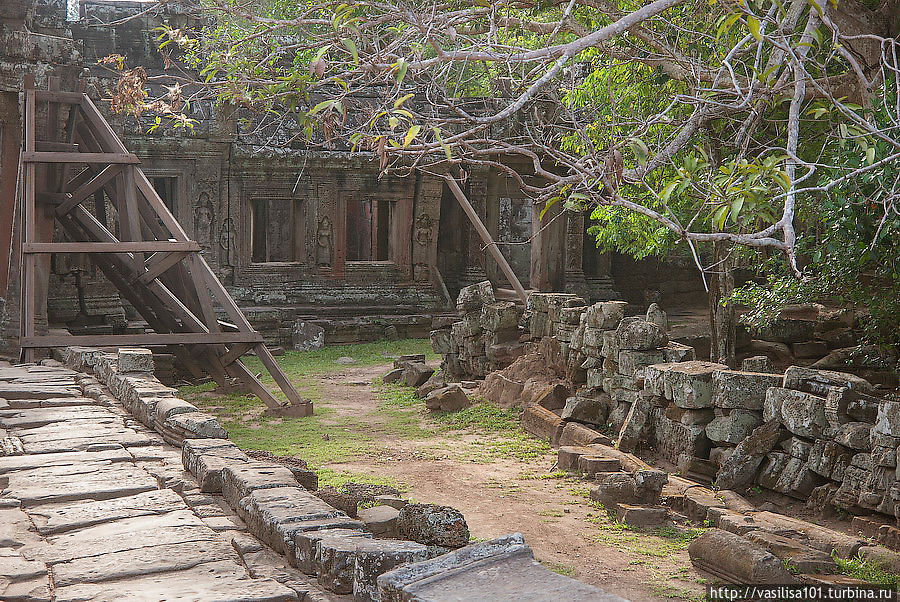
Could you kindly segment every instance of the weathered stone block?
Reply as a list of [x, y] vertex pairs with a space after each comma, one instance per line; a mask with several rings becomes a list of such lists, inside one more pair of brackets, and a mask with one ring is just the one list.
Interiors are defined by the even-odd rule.
[[746, 358], [742, 361], [741, 370], [746, 372], [763, 373], [772, 373], [774, 370], [770, 358], [764, 355], [759, 355]]
[[660, 350], [645, 351], [641, 350], [621, 350], [618, 354], [618, 371], [622, 374], [626, 376], [640, 379], [644, 378], [644, 371], [646, 367], [665, 361], [665, 355], [664, 351]]
[[118, 349], [117, 358], [118, 370], [121, 372], [138, 372], [153, 373], [155, 368], [152, 351], [149, 349], [137, 347], [123, 347]]
[[485, 303], [494, 303], [495, 299], [492, 284], [488, 281], [484, 281], [465, 287], [460, 290], [457, 300], [457, 310], [469, 312], [469, 311], [480, 310]]
[[616, 331], [616, 340], [619, 350], [653, 350], [668, 344], [668, 338], [664, 330], [656, 324], [640, 319], [629, 318], [621, 321]]
[[431, 504], [406, 504], [399, 512], [397, 527], [401, 537], [421, 544], [451, 548], [458, 548], [467, 544], [469, 540], [469, 532], [467, 524], [461, 512], [451, 507]]
[[358, 540], [354, 561], [352, 589], [355, 598], [359, 600], [379, 600], [377, 580], [380, 575], [401, 566], [425, 560], [429, 557], [427, 546], [407, 541], [364, 540]]
[[676, 406], [688, 409], [711, 407], [713, 391], [712, 376], [717, 370], [728, 370], [727, 366], [709, 362], [691, 361], [672, 365], [665, 373], [664, 379], [665, 389], [665, 397], [672, 400]]
[[789, 573], [780, 559], [760, 546], [738, 535], [718, 529], [711, 529], [692, 542], [688, 550], [691, 561], [699, 569], [712, 574], [721, 579], [731, 583], [760, 584], [785, 584], [794, 582], [793, 576]]
[[297, 351], [311, 351], [321, 349], [325, 346], [325, 329], [318, 325], [304, 320], [296, 320], [291, 329], [291, 336], [292, 348]]
[[552, 441], [556, 439], [563, 428], [564, 424], [560, 417], [551, 411], [537, 405], [530, 405], [524, 410], [522, 416], [522, 426], [525, 431], [538, 438]]
[[648, 526], [659, 526], [669, 521], [669, 510], [663, 507], [641, 506], [621, 503], [617, 505], [617, 521], [624, 524], [641, 527]]
[[819, 438], [822, 434], [824, 429], [829, 426], [825, 414], [825, 399], [806, 393], [789, 389], [771, 387], [767, 392], [767, 404], [771, 404], [775, 408], [780, 407], [781, 420], [785, 427], [794, 434], [809, 438]]
[[712, 442], [737, 445], [758, 426], [762, 423], [759, 413], [748, 410], [734, 409], [728, 415], [714, 418], [706, 427], [707, 436]]
[[851, 422], [841, 425], [834, 437], [835, 442], [846, 447], [856, 450], [869, 450], [871, 445], [870, 436], [870, 432], [874, 426], [861, 422]]
[[769, 421], [758, 427], [746, 438], [738, 444], [722, 465], [716, 476], [716, 484], [725, 489], [741, 491], [753, 483], [760, 465], [765, 457], [773, 450], [784, 437], [785, 433], [777, 421]]
[[569, 420], [589, 424], [600, 425], [604, 425], [608, 415], [611, 403], [611, 400], [608, 395], [602, 393], [589, 397], [583, 397], [577, 396], [568, 398], [560, 416], [562, 420]]
[[417, 362], [410, 362], [405, 365], [403, 369], [403, 373], [400, 379], [401, 384], [412, 387], [418, 387], [422, 385], [434, 374], [434, 370], [423, 363]]
[[587, 326], [601, 330], [612, 330], [616, 329], [623, 318], [627, 304], [626, 302], [611, 301], [598, 303], [591, 306], [585, 311], [585, 322]]
[[383, 505], [364, 509], [358, 511], [358, 518], [364, 523], [366, 528], [376, 536], [381, 537], [397, 537], [399, 533], [397, 523], [400, 511], [391, 506]]
[[634, 451], [639, 445], [641, 441], [646, 441], [648, 432], [650, 425], [650, 410], [653, 407], [648, 396], [638, 394], [637, 398], [631, 406], [626, 416], [618, 437], [617, 446], [620, 450], [628, 452]]
[[435, 390], [428, 394], [425, 399], [425, 407], [433, 411], [456, 412], [471, 405], [466, 394], [460, 386], [455, 384]]
[[780, 386], [782, 379], [780, 375], [761, 373], [744, 372], [729, 370], [720, 370], [713, 373], [714, 399], [714, 406], [724, 408], [739, 408], [751, 410], [762, 410], [765, 402], [767, 388]]
[[349, 528], [327, 528], [316, 530], [298, 532], [294, 538], [294, 563], [299, 570], [309, 575], [316, 575], [316, 546], [319, 541], [330, 537], [339, 538], [371, 538], [372, 534], [362, 530]]

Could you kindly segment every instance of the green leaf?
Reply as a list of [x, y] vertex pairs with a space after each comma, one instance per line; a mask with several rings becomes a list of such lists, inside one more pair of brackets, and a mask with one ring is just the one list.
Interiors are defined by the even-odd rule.
[[752, 16], [748, 16], [748, 25], [750, 32], [757, 41], [761, 41], [761, 35], [760, 31], [761, 27], [759, 20]]
[[432, 129], [445, 154], [445, 155], [448, 160], [452, 160], [452, 151], [450, 147], [445, 143], [441, 135], [440, 130], [437, 126], [433, 126]]
[[649, 155], [649, 149], [645, 143], [638, 138], [630, 138], [627, 143], [634, 153], [639, 165], [646, 165]]
[[672, 193], [679, 184], [680, 183], [678, 180], [674, 180], [665, 187], [660, 195], [660, 200], [665, 203], [667, 203]]
[[402, 84], [407, 72], [409, 64], [405, 59], [401, 59], [395, 64], [397, 71], [397, 83]]
[[315, 105], [312, 110], [309, 111], [308, 114], [310, 116], [314, 115], [327, 108], [331, 107], [333, 103], [333, 100], [325, 100]]
[[395, 109], [399, 108], [405, 101], [413, 97], [415, 93], [410, 93], [401, 97], [396, 100], [395, 101], [393, 105]]
[[875, 161], [875, 146], [869, 147], [866, 151], [866, 163], [871, 166]]
[[732, 223], [736, 223], [739, 216], [740, 212], [744, 205], [744, 198], [738, 198], [733, 201], [731, 205], [730, 216], [732, 220]]
[[728, 214], [728, 205], [722, 205], [714, 214], [713, 219], [713, 223], [717, 228], [719, 230], [723, 230], [725, 220]]
[[403, 148], [409, 147], [409, 145], [418, 134], [421, 129], [421, 125], [414, 125], [408, 130], [404, 138]]
[[349, 51], [350, 51], [353, 57], [354, 64], [359, 64], [359, 56], [357, 47], [354, 41], [350, 38], [345, 38], [341, 40], [344, 47]]

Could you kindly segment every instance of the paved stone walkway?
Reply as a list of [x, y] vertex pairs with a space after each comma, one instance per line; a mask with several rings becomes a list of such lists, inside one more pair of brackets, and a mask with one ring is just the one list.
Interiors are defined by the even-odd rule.
[[[301, 573], [285, 564], [284, 558], [255, 540], [221, 497], [200, 493], [195, 479], [183, 469], [181, 452], [132, 418], [116, 399], [97, 393], [98, 380], [47, 360], [44, 365], [0, 366], [0, 601], [168, 600], [222, 600], [267, 601], [328, 599]], [[91, 389], [96, 399], [84, 394]]]

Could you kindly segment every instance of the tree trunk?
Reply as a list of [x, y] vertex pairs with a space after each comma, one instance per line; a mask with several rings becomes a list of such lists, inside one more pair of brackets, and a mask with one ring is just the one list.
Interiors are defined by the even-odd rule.
[[729, 298], [734, 288], [734, 263], [729, 242], [717, 241], [714, 245], [714, 266], [710, 280], [709, 306], [710, 320], [710, 361], [726, 364], [731, 368], [736, 368], [736, 322], [733, 304], [723, 305], [723, 301]]

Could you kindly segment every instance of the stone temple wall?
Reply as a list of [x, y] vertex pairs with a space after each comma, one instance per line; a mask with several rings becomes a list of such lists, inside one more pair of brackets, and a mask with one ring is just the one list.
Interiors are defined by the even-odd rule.
[[[810, 503], [820, 509], [830, 505], [855, 514], [879, 513], [900, 518], [900, 397], [853, 374], [796, 366], [775, 374], [767, 356], [748, 357], [738, 371], [725, 365], [695, 360], [693, 348], [667, 340], [667, 316], [654, 303], [644, 316], [626, 316], [626, 302], [603, 302], [588, 306], [574, 294], [531, 293], [518, 335], [518, 348], [510, 346], [502, 360], [482, 353], [474, 363], [470, 355], [494, 335], [484, 327], [497, 307], [484, 283], [463, 290], [460, 295], [460, 321], [432, 333], [435, 350], [443, 355], [446, 376], [480, 377], [492, 369], [483, 387], [506, 404], [526, 405], [523, 422], [527, 430], [550, 438], [554, 444], [571, 443], [567, 428], [577, 423], [579, 442], [597, 442], [612, 438], [621, 452], [640, 452], [696, 480], [739, 492], [757, 486]], [[522, 372], [517, 365], [540, 353], [538, 341], [555, 341], [559, 356], [541, 358], [564, 365], [569, 396], [562, 402], [557, 394], [528, 395], [533, 385], [513, 382]], [[550, 390], [559, 391], [560, 383], [544, 383]]]

